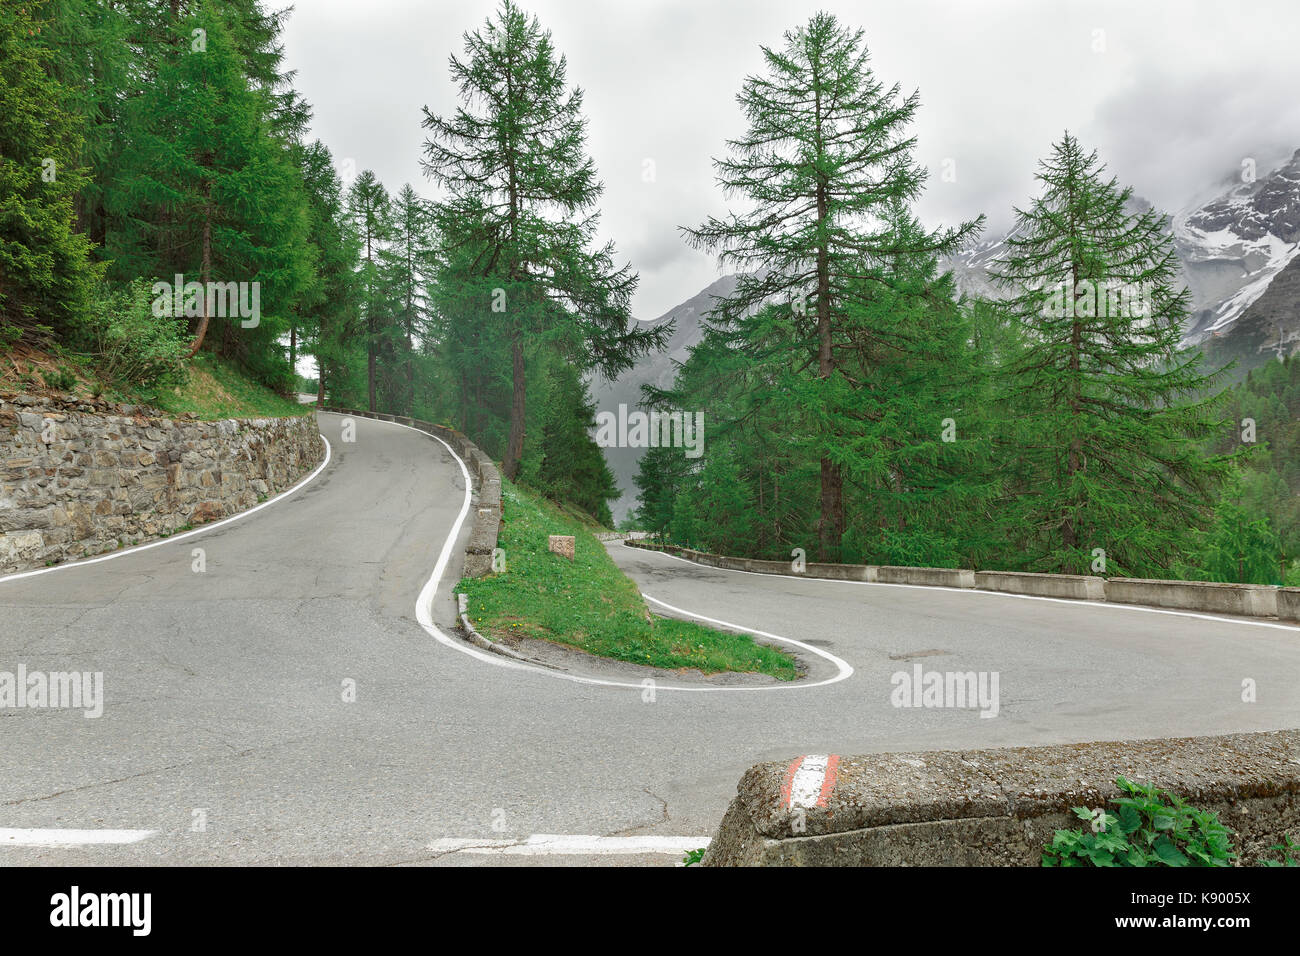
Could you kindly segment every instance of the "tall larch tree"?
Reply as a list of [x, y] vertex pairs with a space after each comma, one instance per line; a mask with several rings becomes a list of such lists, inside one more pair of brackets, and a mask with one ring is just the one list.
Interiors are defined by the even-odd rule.
[[638, 328], [631, 320], [629, 304], [637, 279], [627, 266], [614, 267], [614, 245], [594, 246], [602, 186], [585, 148], [586, 134], [582, 90], [568, 87], [566, 62], [536, 18], [527, 16], [512, 0], [504, 0], [495, 17], [464, 37], [464, 58], [451, 57], [450, 74], [460, 93], [461, 105], [449, 116], [424, 111], [425, 142], [423, 166], [444, 193], [434, 208], [444, 248], [477, 275], [492, 278], [492, 298], [479, 304], [483, 321], [502, 321], [509, 342], [512, 390], [509, 435], [502, 468], [508, 478], [517, 476], [524, 450], [527, 346], [558, 331], [557, 343], [580, 368], [598, 367], [611, 378], [630, 367], [637, 355], [661, 346], [667, 333], [661, 329]]
[[842, 26], [833, 15], [818, 13], [805, 25], [786, 33], [783, 49], [762, 48], [766, 72], [747, 78], [737, 99], [749, 124], [744, 136], [728, 142], [729, 156], [714, 161], [719, 183], [728, 195], [745, 199], [746, 212], [710, 218], [699, 227], [684, 230], [691, 244], [718, 254], [722, 266], [743, 273], [735, 292], [717, 305], [712, 318], [721, 325], [733, 325], [763, 306], [777, 304], [791, 317], [789, 347], [805, 353], [820, 385], [803, 396], [821, 472], [818, 548], [821, 560], [839, 561], [845, 528], [844, 469], [847, 461], [845, 428], [851, 428], [854, 382], [845, 376], [846, 356], [860, 349], [866, 333], [854, 319], [873, 287], [890, 285], [881, 262], [887, 254], [940, 255], [953, 251], [979, 224], [911, 235], [904, 250], [886, 215], [894, 202], [912, 202], [920, 195], [926, 174], [911, 156], [916, 141], [906, 132], [920, 104], [917, 93], [903, 98], [897, 85], [887, 89], [870, 68], [863, 31]]
[[1008, 405], [1015, 417], [1004, 454], [1015, 462], [1020, 492], [1003, 511], [1030, 567], [1074, 574], [1104, 567], [1109, 573], [1154, 574], [1169, 568], [1188, 542], [1190, 530], [1206, 526], [1232, 463], [1227, 455], [1206, 456], [1203, 446], [1224, 426], [1215, 410], [1221, 399], [1198, 351], [1181, 347], [1190, 294], [1180, 284], [1178, 263], [1164, 215], [1133, 203], [1132, 190], [1107, 177], [1098, 157], [1067, 132], [1038, 170], [1041, 193], [1026, 210], [1017, 210], [1017, 225], [993, 273], [1012, 295], [1005, 308], [1026, 331], [1023, 353], [1013, 362]]

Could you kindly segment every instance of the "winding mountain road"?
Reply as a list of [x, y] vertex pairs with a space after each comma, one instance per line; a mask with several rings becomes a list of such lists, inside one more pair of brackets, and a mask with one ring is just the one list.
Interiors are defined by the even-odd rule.
[[[852, 673], [800, 651], [814, 669], [802, 685], [730, 686], [664, 679], [651, 700], [629, 667], [598, 662], [562, 673], [522, 666], [456, 640], [452, 594], [464, 542], [465, 480], [461, 465], [438, 440], [398, 425], [358, 419], [355, 442], [342, 442], [339, 415], [319, 415], [333, 457], [319, 475], [251, 515], [103, 561], [0, 579], [0, 670], [103, 672], [106, 703], [98, 720], [74, 710], [0, 709], [0, 864], [425, 864], [525, 862], [675, 863], [677, 849], [712, 833], [748, 765], [805, 753], [978, 747], [1277, 729], [1300, 726], [1300, 629], [1270, 623], [973, 592], [786, 578], [722, 571], [611, 543], [610, 552], [649, 597], [685, 611], [804, 642], [848, 663]], [[890, 705], [891, 674], [917, 665], [940, 671], [998, 671], [1001, 707], [993, 720], [972, 709], [905, 709]], [[605, 837], [549, 847], [536, 834]], [[417, 618], [417, 596], [433, 597], [425, 626]], [[1241, 700], [1246, 678], [1257, 682], [1257, 702]], [[437, 583], [429, 580], [444, 553], [449, 557]]]

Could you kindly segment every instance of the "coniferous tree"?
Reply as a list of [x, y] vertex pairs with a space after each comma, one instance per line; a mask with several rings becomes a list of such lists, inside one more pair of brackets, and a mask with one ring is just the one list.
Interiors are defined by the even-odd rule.
[[[356, 311], [354, 266], [359, 249], [348, 226], [341, 180], [336, 172], [329, 149], [317, 140], [298, 151], [300, 171], [310, 217], [309, 234], [317, 250], [315, 280], [300, 300], [294, 316], [293, 336], [299, 336], [315, 355], [318, 375], [318, 403], [324, 404], [330, 371], [345, 365]], [[296, 356], [291, 345], [290, 365], [294, 365]]]
[[95, 275], [89, 260], [89, 245], [84, 236], [73, 232], [74, 199], [84, 182], [84, 172], [77, 164], [82, 151], [81, 125], [71, 91], [51, 76], [51, 50], [38, 40], [40, 26], [27, 5], [13, 0], [0, 0], [0, 159], [0, 334], [9, 327], [21, 334], [73, 335], [87, 310]]
[[434, 240], [432, 216], [427, 203], [406, 183], [391, 203], [390, 244], [381, 256], [387, 292], [392, 301], [393, 315], [382, 350], [390, 365], [390, 409], [409, 416], [415, 401], [415, 357], [418, 338], [424, 335], [429, 318], [429, 284], [434, 266]]
[[[123, 127], [130, 144], [106, 204], [117, 228], [110, 228], [108, 249], [116, 278], [150, 276], [171, 282], [173, 276], [196, 277], [206, 290], [214, 282], [257, 283], [260, 315], [228, 317], [221, 325], [218, 346], [229, 356], [262, 364], [263, 371], [284, 363], [276, 341], [294, 300], [310, 280], [312, 266], [306, 234], [308, 215], [300, 190], [301, 179], [285, 143], [273, 135], [269, 121], [274, 105], [262, 88], [252, 86], [245, 72], [245, 57], [237, 45], [240, 29], [230, 29], [220, 3], [204, 0], [169, 25], [171, 42], [163, 43], [152, 84], [123, 108]], [[212, 321], [210, 295], [203, 295], [191, 355], [202, 346]], [[249, 331], [245, 343], [234, 332], [240, 327]]]
[[1130, 191], [1104, 175], [1104, 166], [1068, 132], [1039, 167], [1042, 192], [1027, 210], [1017, 210], [1017, 226], [994, 273], [1013, 295], [1004, 308], [1026, 331], [1024, 350], [1012, 365], [1008, 405], [1015, 417], [1004, 456], [1017, 474], [1019, 492], [1003, 511], [1028, 568], [1082, 574], [1092, 569], [1131, 574], [1164, 574], [1189, 546], [1189, 531], [1206, 525], [1231, 464], [1225, 456], [1206, 456], [1202, 446], [1220, 427], [1212, 378], [1202, 370], [1200, 352], [1181, 348], [1190, 295], [1177, 285], [1178, 264], [1164, 217], [1153, 209], [1135, 210]]
[[370, 412], [378, 411], [377, 396], [378, 363], [383, 341], [391, 322], [391, 304], [385, 293], [380, 257], [391, 233], [391, 200], [387, 190], [371, 170], [364, 170], [348, 191], [347, 206], [359, 244], [361, 257], [358, 280], [361, 296], [362, 321], [364, 326], [367, 363], [367, 407]]
[[526, 412], [526, 354], [530, 344], [567, 325], [575, 333], [561, 335], [573, 361], [583, 368], [598, 367], [610, 378], [627, 369], [637, 355], [662, 345], [668, 331], [634, 327], [628, 305], [637, 279], [626, 266], [615, 269], [613, 244], [593, 247], [598, 219], [596, 204], [602, 191], [592, 160], [586, 154], [581, 90], [568, 88], [566, 60], [555, 49], [550, 35], [511, 0], [505, 0], [497, 14], [481, 30], [465, 34], [465, 59], [451, 57], [450, 70], [463, 102], [452, 115], [438, 116], [425, 109], [425, 169], [446, 194], [436, 206], [437, 225], [446, 249], [455, 250], [471, 273], [495, 279], [493, 307], [482, 319], [502, 323], [509, 349], [511, 376], [510, 432], [502, 464], [506, 477], [516, 477], [524, 451]]
[[802, 27], [786, 33], [784, 49], [763, 48], [766, 73], [747, 78], [737, 98], [750, 124], [743, 137], [729, 142], [730, 156], [714, 161], [720, 183], [727, 192], [747, 199], [750, 210], [685, 230], [692, 244], [718, 253], [722, 265], [743, 272], [735, 291], [714, 309], [715, 322], [732, 326], [763, 305], [784, 308], [789, 318], [788, 348], [800, 351], [815, 370], [816, 384], [804, 390], [800, 400], [814, 426], [809, 438], [820, 465], [818, 541], [821, 560], [839, 560], [845, 528], [844, 470], [849, 461], [844, 449], [857, 397], [855, 384], [845, 373], [847, 359], [870, 333], [854, 319], [875, 287], [890, 285], [880, 266], [885, 255], [949, 253], [979, 225], [908, 236], [906, 249], [884, 218], [892, 203], [917, 199], [926, 173], [911, 157], [915, 142], [906, 132], [920, 103], [917, 94], [902, 98], [897, 85], [887, 90], [870, 69], [862, 31], [844, 27], [832, 16], [820, 12]]

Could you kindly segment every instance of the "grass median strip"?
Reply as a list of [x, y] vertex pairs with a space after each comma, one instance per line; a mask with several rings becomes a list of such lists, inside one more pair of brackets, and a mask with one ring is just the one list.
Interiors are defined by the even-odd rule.
[[[696, 669], [704, 673], [755, 672], [790, 681], [798, 675], [793, 658], [770, 646], [756, 643], [749, 635], [721, 631], [691, 622], [653, 616], [633, 582], [620, 570], [587, 524], [544, 499], [503, 480], [504, 521], [498, 545], [504, 550], [505, 571], [462, 581], [459, 589], [468, 597], [469, 615], [477, 631], [492, 640], [519, 637], [540, 639], [576, 647], [596, 655], [665, 669]], [[548, 535], [574, 535], [576, 547], [573, 561], [548, 551]]]

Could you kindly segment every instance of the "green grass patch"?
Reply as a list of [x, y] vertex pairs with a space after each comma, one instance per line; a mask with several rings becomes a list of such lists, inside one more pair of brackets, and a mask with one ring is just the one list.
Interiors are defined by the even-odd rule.
[[[493, 641], [509, 637], [528, 637], [570, 645], [599, 656], [661, 668], [699, 670], [707, 674], [727, 671], [764, 673], [786, 681], [798, 676], [794, 659], [776, 649], [756, 643], [749, 635], [723, 632], [691, 622], [653, 616], [634, 583], [617, 566], [584, 521], [502, 479], [504, 522], [498, 545], [505, 551], [506, 571], [460, 582], [460, 590], [468, 596], [469, 615], [478, 631]], [[574, 535], [576, 550], [573, 562], [547, 551], [550, 534]]]
[[249, 379], [234, 365], [208, 353], [201, 352], [189, 362], [189, 377], [185, 385], [175, 389], [162, 389], [152, 396], [149, 403], [172, 415], [191, 413], [204, 420], [235, 418], [285, 417], [309, 414], [315, 406], [299, 404], [294, 398], [287, 398]]

